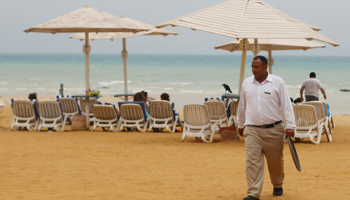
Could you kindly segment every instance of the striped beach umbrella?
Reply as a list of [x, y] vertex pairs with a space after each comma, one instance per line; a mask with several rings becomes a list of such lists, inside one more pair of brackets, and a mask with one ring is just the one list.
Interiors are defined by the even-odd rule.
[[[150, 28], [142, 26], [144, 24], [136, 23], [127, 19], [119, 18], [115, 16], [90, 7], [87, 5], [82, 8], [62, 16], [46, 22], [25, 30], [27, 33], [31, 32], [50, 33], [54, 34], [59, 33], [74, 33], [79, 32], [84, 33], [85, 44], [83, 47], [83, 51], [85, 54], [85, 90], [88, 91], [89, 89], [89, 55], [90, 51], [89, 38], [89, 33], [92, 32], [96, 33], [103, 32], [130, 32], [135, 33], [141, 31], [146, 31]], [[86, 101], [87, 101], [86, 105], [87, 113], [89, 113], [88, 101], [89, 101], [87, 96]], [[89, 117], [87, 117], [87, 127], [89, 127]]]
[[241, 69], [239, 87], [239, 94], [243, 83], [247, 46], [248, 48], [248, 39], [254, 39], [254, 43], [256, 47], [254, 54], [257, 55], [258, 51], [258, 39], [299, 39], [316, 40], [328, 43], [334, 46], [338, 46], [338, 43], [337, 43], [317, 32], [320, 29], [316, 27], [297, 20], [280, 11], [261, 0], [229, 0], [229, 1], [182, 16], [157, 25], [158, 29], [169, 25], [174, 26], [180, 26], [184, 27], [216, 34], [233, 38], [241, 41], [240, 47], [242, 51]]
[[[308, 41], [304, 39], [259, 39], [259, 44], [258, 46], [260, 51], [267, 51], [268, 53], [268, 57], [269, 73], [272, 74], [272, 67], [274, 64], [274, 60], [272, 57], [272, 51], [281, 50], [303, 50], [305, 51], [309, 49], [320, 48], [324, 48], [326, 45], [311, 41]], [[230, 42], [214, 47], [216, 49], [226, 50], [232, 52], [237, 51], [241, 51], [240, 46], [240, 41], [236, 40]], [[254, 54], [255, 49], [254, 40], [252, 39], [248, 39], [249, 46], [248, 44], [247, 50], [252, 50]]]
[[[128, 94], [127, 73], [127, 62], [128, 52], [126, 49], [126, 38], [131, 37], [140, 36], [159, 35], [163, 36], [172, 35], [176, 35], [179, 33], [162, 28], [158, 29], [153, 25], [149, 24], [129, 18], [125, 17], [124, 13], [123, 12], [122, 19], [125, 19], [134, 22], [138, 24], [142, 24], [143, 27], [145, 27], [149, 28], [149, 30], [136, 33], [124, 32], [113, 32], [93, 33], [89, 33], [89, 39], [94, 40], [111, 40], [111, 41], [119, 39], [123, 39], [123, 49], [121, 53], [121, 57], [123, 58], [124, 66], [124, 94]], [[84, 34], [82, 33], [76, 33], [78, 34], [71, 35], [70, 38], [83, 40], [84, 38]], [[125, 97], [126, 101], [128, 99], [126, 95]]]

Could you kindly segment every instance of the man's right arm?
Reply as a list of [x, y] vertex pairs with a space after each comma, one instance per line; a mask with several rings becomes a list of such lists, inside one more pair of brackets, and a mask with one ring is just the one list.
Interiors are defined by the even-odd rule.
[[303, 102], [303, 92], [305, 88], [305, 86], [302, 86], [300, 90], [300, 101]]
[[238, 108], [237, 117], [238, 129], [238, 133], [243, 137], [244, 128], [245, 116], [246, 106], [246, 102], [244, 94], [245, 84], [243, 83], [240, 95], [239, 103]]

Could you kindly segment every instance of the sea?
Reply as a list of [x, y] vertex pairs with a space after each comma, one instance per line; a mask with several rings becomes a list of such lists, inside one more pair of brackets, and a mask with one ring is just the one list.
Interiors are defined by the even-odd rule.
[[[141, 91], [147, 91], [150, 97], [158, 98], [163, 93], [169, 93], [171, 101], [175, 102], [177, 109], [183, 109], [184, 104], [203, 103], [204, 97], [220, 97], [226, 92], [222, 84], [228, 84], [234, 94], [238, 93], [241, 59], [240, 55], [143, 55], [129, 54], [127, 62], [128, 92], [133, 93]], [[0, 96], [7, 97], [27, 96], [29, 93], [36, 92], [38, 96], [54, 96], [59, 94], [60, 84], [64, 84], [64, 95], [84, 94], [85, 88], [85, 54], [0, 54]], [[304, 80], [308, 79], [310, 72], [314, 72], [326, 91], [327, 99], [323, 100], [323, 96], [320, 92], [320, 100], [325, 101], [330, 105], [331, 114], [350, 114], [350, 92], [344, 92], [340, 90], [350, 90], [350, 57], [332, 56], [291, 56], [275, 55], [272, 73], [282, 78], [285, 82], [290, 96], [294, 99], [299, 97], [299, 90]], [[90, 54], [90, 90], [99, 90], [102, 96], [111, 96], [115, 94], [124, 93], [124, 79], [123, 60], [119, 54]], [[244, 77], [252, 76], [251, 65], [252, 56], [247, 56]], [[115, 102], [120, 100], [115, 98]]]

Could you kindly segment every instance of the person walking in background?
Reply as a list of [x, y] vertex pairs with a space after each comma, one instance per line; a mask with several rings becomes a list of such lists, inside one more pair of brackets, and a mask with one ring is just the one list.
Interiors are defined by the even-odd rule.
[[303, 101], [303, 92], [305, 88], [305, 97], [306, 101], [318, 101], [319, 99], [319, 91], [320, 89], [323, 94], [325, 100], [327, 98], [326, 95], [325, 91], [322, 86], [320, 81], [317, 78], [316, 80], [316, 76], [315, 72], [311, 72], [310, 74], [310, 78], [304, 81], [300, 90], [300, 99], [302, 103]]
[[[265, 156], [270, 175], [270, 179], [273, 186], [273, 196], [279, 196], [283, 195], [284, 167], [283, 151], [284, 145], [284, 134], [290, 137], [294, 137], [295, 122], [292, 104], [287, 89], [283, 80], [279, 76], [272, 75], [267, 72], [267, 59], [263, 56], [256, 56], [252, 62], [252, 72], [254, 76], [245, 79], [242, 86], [238, 108], [238, 114], [237, 118], [238, 124], [238, 131], [241, 136], [245, 137], [246, 161], [246, 174], [248, 186], [248, 196], [243, 200], [258, 200], [261, 194], [264, 178], [264, 156]], [[280, 108], [282, 108], [285, 118], [286, 131], [282, 124], [282, 113]]]

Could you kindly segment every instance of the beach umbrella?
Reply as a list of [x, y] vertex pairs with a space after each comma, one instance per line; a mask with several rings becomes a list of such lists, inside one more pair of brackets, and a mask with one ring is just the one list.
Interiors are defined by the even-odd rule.
[[[161, 35], [165, 36], [170, 35], [176, 35], [179, 33], [162, 28], [160, 29], [157, 28], [153, 25], [125, 17], [124, 12], [122, 15], [122, 19], [126, 19], [133, 22], [140, 24], [145, 27], [149, 28], [149, 30], [136, 33], [124, 32], [113, 33], [109, 32], [99, 33], [89, 33], [89, 39], [94, 40], [110, 40], [112, 41], [118, 39], [123, 39], [123, 49], [121, 53], [121, 57], [123, 58], [124, 66], [124, 93], [126, 94], [128, 93], [127, 74], [127, 62], [128, 52], [126, 49], [126, 38], [131, 37], [145, 35], [145, 36], [150, 35]], [[76, 33], [78, 34], [71, 35], [70, 38], [83, 40], [84, 38], [84, 34], [82, 33]], [[126, 101], [127, 100], [127, 96], [125, 96]]]
[[233, 38], [240, 40], [240, 47], [242, 51], [241, 69], [239, 87], [239, 94], [243, 82], [246, 53], [248, 45], [248, 39], [254, 39], [254, 54], [257, 55], [259, 48], [258, 39], [299, 39], [316, 40], [328, 43], [334, 46], [338, 46], [338, 44], [330, 39], [317, 32], [320, 29], [316, 27], [297, 20], [285, 14], [261, 0], [232, 0], [188, 14], [160, 24], [156, 27], [161, 28], [169, 25], [174, 26], [180, 26], [203, 31]]
[[[259, 47], [260, 51], [267, 51], [268, 53], [268, 57], [269, 73], [272, 74], [272, 67], [274, 63], [274, 59], [272, 57], [272, 51], [279, 50], [302, 50], [306, 51], [308, 49], [319, 48], [323, 48], [326, 46], [324, 45], [316, 42], [310, 41], [308, 41], [304, 39], [259, 39]], [[232, 52], [241, 50], [239, 46], [240, 44], [239, 40], [235, 40], [215, 47], [213, 48], [217, 49], [226, 50]], [[254, 43], [253, 39], [248, 39], [249, 46], [248, 44], [247, 50], [252, 50], [254, 54]]]
[[[85, 44], [83, 47], [83, 51], [85, 54], [85, 90], [89, 92], [89, 55], [90, 51], [89, 38], [89, 32], [131, 32], [135, 33], [141, 31], [146, 31], [150, 29], [141, 25], [143, 24], [133, 22], [125, 18], [119, 18], [110, 14], [106, 13], [90, 7], [87, 5], [82, 8], [62, 16], [41, 24], [25, 30], [26, 33], [31, 32], [50, 33], [54, 34], [59, 33], [69, 33], [80, 32], [84, 33], [85, 37]], [[86, 98], [87, 103], [86, 104], [87, 113], [89, 113], [88, 98]], [[87, 117], [87, 127], [89, 127], [89, 117]]]

